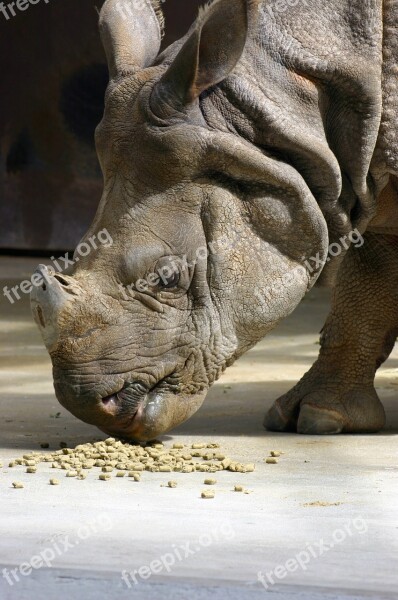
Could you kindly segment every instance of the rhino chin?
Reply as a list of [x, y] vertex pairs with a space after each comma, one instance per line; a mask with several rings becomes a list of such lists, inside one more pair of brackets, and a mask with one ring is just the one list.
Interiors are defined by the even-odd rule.
[[101, 430], [110, 435], [125, 439], [130, 441], [143, 442], [152, 440], [178, 426], [187, 420], [200, 408], [204, 401], [207, 394], [207, 390], [202, 391], [195, 394], [175, 394], [166, 390], [157, 390], [155, 389], [148, 393], [145, 399], [138, 408], [131, 420], [128, 426], [121, 428], [100, 428]]

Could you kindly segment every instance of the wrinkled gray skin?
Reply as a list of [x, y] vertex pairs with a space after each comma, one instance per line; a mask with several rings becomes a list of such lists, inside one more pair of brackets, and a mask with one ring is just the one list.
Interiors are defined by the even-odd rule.
[[[329, 281], [340, 268], [332, 313], [325, 328], [320, 359], [298, 386], [277, 401], [265, 420], [269, 429], [319, 433], [378, 430], [384, 424], [384, 414], [373, 387], [374, 371], [390, 352], [397, 333], [395, 283], [384, 293], [379, 320], [370, 318], [375, 297], [383, 287], [383, 279], [377, 276], [384, 251], [383, 268], [396, 269], [396, 198], [393, 174], [397, 174], [395, 88], [396, 40], [390, 27], [385, 33], [385, 59], [382, 63], [382, 9], [380, 0], [299, 0], [279, 11], [280, 3], [257, 0], [216, 0], [203, 12], [186, 36], [159, 56], [161, 19], [157, 1], [107, 0], [101, 12], [100, 27], [111, 74], [104, 117], [96, 132], [97, 150], [104, 176], [104, 193], [95, 219], [84, 240], [106, 228], [114, 242], [80, 258], [70, 273], [52, 276], [32, 293], [32, 309], [53, 362], [55, 390], [60, 403], [77, 417], [105, 431], [128, 439], [149, 440], [182, 423], [200, 407], [208, 390], [223, 370], [264, 336], [295, 308], [321, 274]], [[329, 245], [355, 228], [372, 231], [371, 220], [377, 220], [377, 235], [370, 232], [362, 249], [352, 249], [325, 265]], [[135, 283], [172, 264], [173, 273], [144, 289]], [[385, 4], [385, 19], [394, 22], [396, 12], [394, 2]], [[211, 247], [208, 258], [196, 260], [198, 248]], [[362, 281], [368, 303], [360, 295]]]

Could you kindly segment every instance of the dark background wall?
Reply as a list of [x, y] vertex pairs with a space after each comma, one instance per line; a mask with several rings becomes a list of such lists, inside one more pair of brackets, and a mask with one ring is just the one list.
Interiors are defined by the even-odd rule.
[[[0, 50], [1, 72], [0, 109], [0, 250], [58, 250], [74, 248], [92, 219], [101, 195], [102, 180], [94, 149], [93, 136], [95, 127], [102, 117], [104, 93], [107, 81], [107, 70], [97, 28], [98, 11], [103, 2], [98, 0], [95, 4], [90, 0], [40, 0], [23, 11], [16, 10], [16, 15], [8, 19], [0, 12]], [[165, 46], [182, 36], [192, 23], [203, 0], [167, 0], [163, 5], [166, 18]]]

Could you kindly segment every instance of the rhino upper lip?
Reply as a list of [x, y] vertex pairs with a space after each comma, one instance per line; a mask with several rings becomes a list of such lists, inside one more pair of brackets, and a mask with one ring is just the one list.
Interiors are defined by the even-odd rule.
[[142, 414], [146, 401], [150, 394], [166, 384], [167, 386], [167, 377], [157, 382], [154, 386], [143, 391], [141, 399], [137, 403], [134, 411], [124, 418], [124, 415], [118, 414], [118, 410], [117, 410], [120, 399], [119, 395], [129, 386], [126, 384], [117, 392], [105, 397], [103, 397], [101, 401], [103, 405], [108, 406], [113, 402], [115, 407], [115, 412], [114, 416], [117, 421], [118, 430], [130, 430], [139, 413]]
[[141, 399], [137, 402], [132, 415], [131, 412], [125, 420], [123, 413], [120, 414], [120, 400], [119, 394], [121, 394], [125, 388], [125, 385], [117, 392], [112, 394], [101, 399], [102, 404], [107, 408], [110, 413], [112, 412], [112, 404], [114, 408], [114, 416], [118, 422], [118, 427], [123, 427], [121, 428], [126, 429], [131, 426], [137, 415], [140, 409], [143, 405], [147, 396], [148, 391], [143, 394]]

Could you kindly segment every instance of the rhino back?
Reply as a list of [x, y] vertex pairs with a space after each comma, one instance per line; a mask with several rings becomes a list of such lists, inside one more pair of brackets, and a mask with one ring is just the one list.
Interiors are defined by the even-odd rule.
[[383, 66], [383, 83], [382, 87], [383, 99], [383, 108], [379, 139], [377, 145], [377, 163], [381, 167], [398, 177], [398, 58], [398, 0], [384, 0]]
[[382, 107], [382, 0], [291, 0], [287, 2], [252, 1], [251, 27], [245, 53], [232, 75], [201, 97], [202, 112], [211, 127], [235, 132], [277, 160], [289, 163], [299, 171], [321, 207], [328, 223], [331, 241], [355, 227], [364, 229], [376, 210], [375, 184], [369, 174], [378, 136]]

